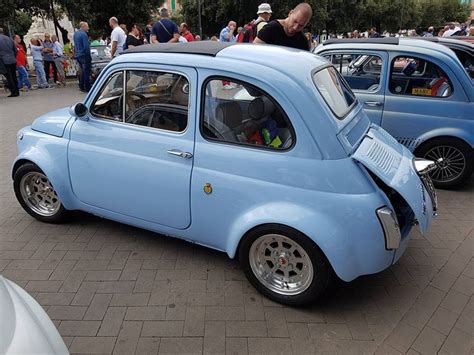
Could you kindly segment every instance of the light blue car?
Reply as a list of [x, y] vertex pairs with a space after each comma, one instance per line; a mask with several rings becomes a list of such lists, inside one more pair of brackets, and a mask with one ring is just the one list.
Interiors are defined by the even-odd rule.
[[366, 112], [372, 122], [381, 126], [417, 156], [438, 162], [437, 168], [430, 174], [435, 186], [442, 188], [452, 188], [460, 186], [468, 180], [474, 169], [474, 79], [471, 78], [474, 60], [474, 46], [466, 42], [445, 40], [438, 43], [422, 40], [398, 38], [383, 38], [359, 40], [329, 40], [314, 51], [332, 62], [345, 79], [363, 105]]
[[371, 123], [350, 89], [333, 66], [311, 53], [279, 47], [196, 42], [187, 44], [154, 45], [135, 48], [113, 60], [102, 73], [84, 102], [46, 114], [18, 132], [18, 155], [13, 166], [14, 189], [19, 202], [29, 214], [44, 222], [60, 222], [73, 210], [80, 210], [131, 225], [183, 239], [225, 252], [232, 258], [238, 257], [250, 282], [267, 297], [283, 304], [298, 305], [310, 303], [324, 291], [334, 274], [346, 281], [384, 270], [399, 259], [407, 246], [411, 227], [417, 224], [424, 234], [436, 213], [436, 195], [428, 174], [435, 164], [426, 160], [415, 160], [412, 154], [381, 128]]

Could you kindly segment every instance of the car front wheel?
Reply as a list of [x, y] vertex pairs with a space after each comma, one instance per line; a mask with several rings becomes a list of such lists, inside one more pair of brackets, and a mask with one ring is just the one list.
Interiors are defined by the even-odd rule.
[[331, 266], [325, 256], [315, 243], [303, 234], [289, 227], [274, 224], [255, 228], [243, 238], [239, 250], [239, 255], [242, 267], [250, 283], [263, 294], [273, 301], [287, 305], [296, 306], [306, 305], [315, 301], [327, 289], [333, 274]]
[[57, 194], [48, 178], [39, 167], [32, 163], [25, 163], [16, 170], [14, 174], [14, 188], [15, 194], [19, 202], [26, 212], [35, 218], [43, 222], [52, 223], [60, 223], [66, 219], [68, 212], [63, 206]]

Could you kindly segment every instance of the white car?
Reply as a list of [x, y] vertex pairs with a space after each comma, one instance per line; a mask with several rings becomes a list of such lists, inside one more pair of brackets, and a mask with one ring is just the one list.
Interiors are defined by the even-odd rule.
[[69, 354], [68, 350], [55, 326], [41, 306], [23, 289], [11, 281], [0, 276], [0, 354]]

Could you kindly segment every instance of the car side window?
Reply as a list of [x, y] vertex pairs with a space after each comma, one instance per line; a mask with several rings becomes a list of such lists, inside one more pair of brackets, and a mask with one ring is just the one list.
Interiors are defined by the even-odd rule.
[[109, 78], [96, 98], [92, 106], [91, 113], [98, 117], [118, 121], [122, 121], [122, 104], [123, 82], [123, 70], [112, 74]]
[[246, 145], [279, 150], [289, 149], [295, 140], [293, 128], [286, 114], [275, 100], [261, 90], [249, 84], [223, 79], [208, 80], [204, 88], [203, 105], [201, 120], [201, 127], [203, 136], [208, 139], [230, 143]]
[[125, 122], [131, 124], [177, 132], [182, 132], [187, 128], [188, 120], [189, 84], [187, 79], [182, 75], [174, 73], [147, 71], [127, 71], [126, 82], [125, 109]]
[[380, 83], [381, 74], [383, 62], [381, 57], [374, 55], [356, 53], [352, 54], [332, 54], [331, 62], [348, 83], [351, 89], [355, 90], [374, 91], [378, 90]]
[[389, 88], [391, 93], [398, 95], [420, 96], [447, 97], [452, 94], [453, 88], [450, 79], [441, 68], [428, 60], [412, 57], [399, 56], [394, 59], [391, 64]]

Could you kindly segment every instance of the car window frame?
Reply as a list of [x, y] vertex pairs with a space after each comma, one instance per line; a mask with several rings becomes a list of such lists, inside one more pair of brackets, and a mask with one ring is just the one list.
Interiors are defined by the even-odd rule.
[[[95, 96], [92, 100], [89, 108], [90, 116], [94, 119], [102, 121], [111, 122], [117, 124], [125, 125], [157, 132], [163, 132], [179, 136], [181, 135], [185, 135], [189, 129], [192, 118], [190, 118], [190, 109], [192, 101], [191, 97], [192, 93], [192, 82], [187, 74], [181, 71], [175, 70], [168, 70], [133, 67], [128, 67], [126, 68], [118, 68], [107, 73], [107, 77]], [[125, 114], [126, 100], [123, 100], [122, 107], [122, 115], [121, 121], [114, 120], [110, 118], [102, 117], [92, 112], [92, 108], [102, 92], [105, 86], [109, 82], [109, 78], [118, 72], [123, 72], [124, 76], [122, 91], [126, 93], [126, 71], [139, 71], [162, 72], [181, 75], [181, 76], [185, 77], [188, 83], [189, 91], [188, 95], [189, 95], [187, 110], [188, 112], [186, 128], [182, 131], [174, 131], [158, 128], [134, 124], [125, 122]]]
[[[266, 90], [261, 89], [254, 84], [249, 82], [244, 82], [243, 80], [221, 75], [213, 75], [207, 77], [203, 82], [200, 90], [199, 119], [199, 131], [202, 138], [208, 142], [222, 144], [244, 148], [249, 148], [268, 152], [285, 153], [290, 152], [296, 146], [297, 140], [296, 131], [288, 115], [281, 105], [276, 100], [273, 96], [268, 94]], [[236, 142], [227, 141], [209, 137], [203, 132], [204, 126], [205, 104], [207, 92], [207, 87], [209, 82], [214, 80], [221, 81], [228, 81], [246, 86], [248, 86], [260, 91], [270, 99], [275, 106], [280, 109], [283, 114], [285, 119], [289, 122], [289, 127], [292, 139], [292, 144], [287, 148], [283, 149], [257, 145], [248, 143]]]
[[[409, 53], [405, 53], [397, 52], [392, 54], [393, 58], [390, 59], [390, 65], [388, 69], [387, 86], [387, 94], [397, 97], [425, 98], [434, 99], [450, 99], [454, 96], [455, 92], [455, 86], [454, 82], [451, 77], [443, 67], [432, 58], [426, 58], [426, 56]], [[417, 60], [421, 60], [425, 61], [424, 70], [422, 74], [424, 74], [428, 65], [428, 61], [434, 65], [438, 68], [445, 74], [447, 78], [451, 88], [451, 92], [449, 96], [440, 96], [424, 95], [402, 94], [398, 94], [393, 92], [390, 88], [391, 79], [395, 60], [400, 57], [409, 58]], [[416, 75], [417, 78], [421, 77], [421, 75]]]
[[[114, 119], [107, 116], [102, 116], [98, 114], [93, 111], [95, 104], [100, 97], [104, 89], [108, 84], [113, 76], [117, 73], [121, 72], [124, 77], [125, 82], [125, 75], [126, 69], [118, 69], [107, 74], [107, 78], [105, 78], [103, 82], [92, 101], [89, 107], [89, 112], [92, 118], [107, 121], [118, 123], [123, 123], [124, 119], [124, 108], [122, 103], [121, 121], [114, 120]], [[122, 94], [124, 93], [125, 86], [123, 82], [122, 89]]]
[[[315, 89], [316, 89], [320, 96], [335, 118], [340, 122], [344, 121], [347, 117], [354, 109], [358, 104], [358, 99], [355, 93], [346, 81], [342, 75], [334, 66], [333, 64], [329, 63], [330, 64], [320, 67], [316, 68], [311, 71], [311, 79]], [[352, 93], [354, 97], [353, 103], [349, 106], [347, 111], [342, 117], [336, 114], [332, 108], [321, 93], [319, 89], [314, 81], [314, 75], [320, 71], [327, 69], [329, 67], [333, 67], [341, 78], [344, 84]], [[362, 91], [365, 92], [367, 91]]]
[[[344, 48], [342, 49], [330, 49], [323, 51], [317, 54], [326, 59], [329, 63], [329, 64], [334, 66], [338, 72], [339, 71], [336, 65], [332, 64], [332, 57], [336, 55], [350, 55], [355, 53], [361, 55], [365, 55], [369, 57], [376, 56], [382, 60], [382, 67], [381, 65], [379, 84], [377, 89], [372, 91], [359, 89], [354, 89], [349, 87], [354, 93], [369, 94], [376, 94], [385, 95], [384, 80], [386, 79], [388, 70], [387, 65], [390, 61], [389, 53], [384, 50], [379, 51], [371, 49], [351, 49]], [[345, 80], [344, 76], [340, 73], [339, 74], [343, 77], [344, 81]], [[330, 59], [326, 58], [328, 55]], [[364, 66], [367, 64], [365, 62]]]

